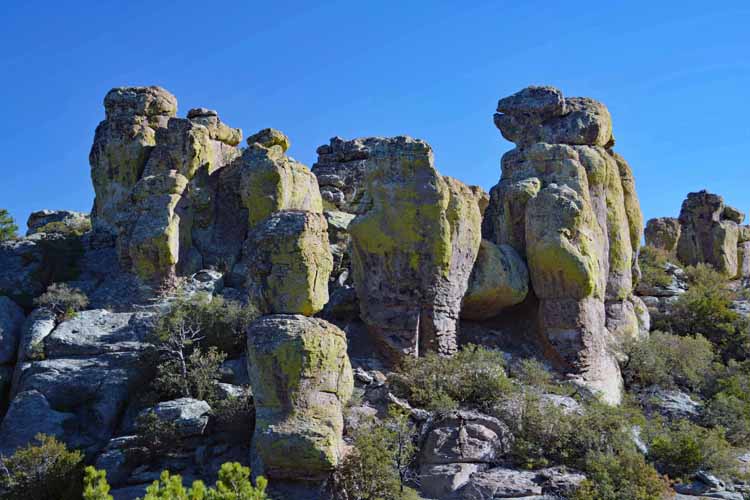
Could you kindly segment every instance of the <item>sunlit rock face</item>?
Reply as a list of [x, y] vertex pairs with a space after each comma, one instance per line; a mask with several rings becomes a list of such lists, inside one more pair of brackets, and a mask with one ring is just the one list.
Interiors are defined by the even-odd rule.
[[601, 392], [607, 401], [618, 402], [623, 388], [619, 369], [610, 348], [626, 338], [639, 335], [639, 322], [632, 298], [633, 286], [638, 277], [637, 254], [643, 222], [631, 170], [625, 160], [612, 150], [614, 143], [610, 114], [603, 104], [588, 98], [567, 98], [554, 87], [530, 87], [499, 101], [494, 123], [505, 138], [516, 143], [516, 148], [503, 155], [501, 180], [491, 191], [491, 199], [483, 221], [484, 237], [499, 245], [508, 245], [526, 260], [533, 294], [539, 299], [538, 333], [560, 365], [583, 383]]

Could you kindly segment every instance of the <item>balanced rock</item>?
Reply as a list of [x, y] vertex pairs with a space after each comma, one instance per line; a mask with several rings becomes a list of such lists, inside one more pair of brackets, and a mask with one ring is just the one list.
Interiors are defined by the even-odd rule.
[[737, 252], [740, 233], [739, 224], [744, 216], [740, 212], [725, 205], [722, 197], [704, 190], [699, 192], [689, 193], [683, 203], [680, 214], [681, 233], [677, 247], [677, 255], [680, 261], [687, 265], [695, 265], [699, 263], [706, 263], [711, 265], [718, 271], [732, 277], [736, 276], [738, 269], [738, 257]]
[[426, 142], [402, 136], [354, 141], [368, 148], [365, 185], [373, 205], [349, 224], [353, 250], [352, 257], [353, 277], [360, 305], [361, 317], [389, 355], [418, 355], [422, 350], [450, 354], [457, 349], [456, 333], [461, 301], [468, 286], [469, 277], [481, 242], [481, 216], [487, 197], [480, 188], [467, 186], [453, 178], [441, 176], [434, 167], [432, 150]]
[[645, 239], [647, 245], [672, 253], [676, 251], [678, 242], [681, 234], [681, 227], [678, 219], [671, 217], [652, 218], [647, 222], [645, 230]]
[[343, 424], [342, 408], [351, 396], [353, 389], [352, 369], [347, 354], [346, 334], [335, 326], [323, 320], [299, 315], [272, 315], [262, 317], [251, 324], [247, 332], [248, 368], [256, 409], [256, 422], [253, 443], [263, 466], [263, 474], [272, 478], [317, 479], [324, 477], [337, 465], [341, 456]]
[[242, 160], [240, 190], [243, 204], [248, 210], [248, 225], [252, 227], [273, 213], [280, 210], [301, 210], [322, 213], [323, 206], [317, 179], [307, 167], [284, 154], [284, 146], [278, 144], [278, 138], [269, 137], [264, 143], [255, 142], [244, 152]]
[[477, 320], [487, 319], [497, 315], [507, 308], [520, 303], [526, 298], [529, 288], [529, 274], [526, 264], [516, 251], [510, 245], [499, 245], [482, 239], [476, 261], [470, 277], [468, 289], [464, 296], [461, 311], [461, 317], [466, 319]]
[[320, 311], [328, 301], [328, 281], [334, 264], [329, 243], [326, 220], [322, 213], [289, 210], [275, 212], [255, 227], [248, 236], [242, 263], [246, 274], [245, 286], [248, 290], [252, 300], [263, 312], [312, 315]]
[[565, 98], [560, 91], [551, 87], [530, 87], [499, 101], [495, 123], [505, 137], [518, 145], [503, 156], [501, 181], [491, 190], [491, 199], [483, 220], [483, 236], [498, 245], [509, 245], [527, 261], [533, 295], [540, 300], [538, 319], [542, 342], [549, 346], [549, 353], [562, 368], [589, 386], [598, 389], [607, 401], [618, 402], [621, 394], [621, 377], [610, 347], [624, 340], [606, 329], [606, 325], [638, 324], [635, 309], [626, 305], [632, 295], [634, 282], [640, 275], [636, 259], [643, 222], [632, 173], [626, 161], [610, 149], [614, 143], [610, 116], [604, 105], [588, 98]]

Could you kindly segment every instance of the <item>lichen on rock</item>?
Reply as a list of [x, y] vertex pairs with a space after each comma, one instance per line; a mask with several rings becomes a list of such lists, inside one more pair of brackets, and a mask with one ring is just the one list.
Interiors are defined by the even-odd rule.
[[272, 478], [323, 479], [338, 463], [342, 455], [343, 407], [351, 396], [353, 389], [352, 371], [347, 354], [346, 334], [335, 326], [323, 320], [299, 315], [272, 315], [262, 317], [251, 324], [247, 333], [248, 370], [256, 406], [256, 423], [253, 444], [263, 466], [262, 473]]

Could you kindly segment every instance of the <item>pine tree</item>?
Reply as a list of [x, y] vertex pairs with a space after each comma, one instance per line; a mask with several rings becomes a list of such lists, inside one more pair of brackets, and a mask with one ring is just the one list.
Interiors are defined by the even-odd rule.
[[0, 241], [4, 241], [12, 239], [17, 237], [18, 228], [13, 219], [9, 213], [6, 209], [0, 209]]

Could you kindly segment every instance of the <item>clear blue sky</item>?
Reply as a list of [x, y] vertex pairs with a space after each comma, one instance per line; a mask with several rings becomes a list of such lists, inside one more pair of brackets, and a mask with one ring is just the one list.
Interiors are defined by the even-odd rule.
[[705, 188], [724, 195], [728, 202], [747, 212], [750, 202], [750, 1], [705, 2], [615, 1], [411, 2], [125, 1], [7, 1], [0, 12], [0, 93], [2, 97], [0, 207], [7, 207], [23, 227], [30, 211], [45, 207], [89, 211], [94, 197], [89, 178], [88, 154], [96, 125], [103, 117], [102, 97], [113, 86], [158, 84], [177, 95], [180, 116], [197, 105], [217, 109], [223, 121], [249, 134], [269, 126], [283, 130], [292, 139], [291, 155], [312, 166], [316, 147], [336, 135], [346, 137], [407, 134], [427, 140], [434, 148], [439, 171], [488, 189], [500, 178], [500, 155], [513, 146], [503, 140], [491, 120], [498, 99], [531, 84], [552, 84], [568, 95], [590, 96], [606, 103], [613, 116], [617, 147], [633, 167], [645, 216], [676, 215], [686, 192]]

